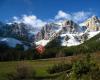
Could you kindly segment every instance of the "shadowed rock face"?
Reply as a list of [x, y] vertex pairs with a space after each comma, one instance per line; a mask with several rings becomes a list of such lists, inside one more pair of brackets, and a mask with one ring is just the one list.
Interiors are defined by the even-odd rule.
[[78, 26], [79, 25], [70, 20], [65, 20], [63, 23], [63, 29], [67, 34], [67, 32], [70, 33], [74, 33], [82, 31], [80, 30], [82, 29]]
[[30, 40], [29, 35], [30, 28], [29, 30], [28, 26], [23, 23], [11, 23], [13, 24], [8, 25], [10, 24], [3, 24], [2, 28], [1, 26], [0, 29], [0, 34], [1, 32], [0, 36], [5, 37], [11, 37], [21, 40], [25, 40], [30, 41], [29, 38]]
[[73, 33], [80, 32], [81, 31], [81, 27], [77, 26], [79, 25], [70, 20], [65, 20], [61, 22], [61, 25], [59, 25], [55, 23], [49, 23], [44, 26], [41, 30], [42, 31], [38, 32], [38, 35], [37, 33], [36, 38], [37, 42], [39, 40], [46, 39], [46, 40], [50, 39], [51, 40], [56, 37], [64, 33]]
[[[37, 41], [40, 40], [44, 39], [47, 40], [51, 38], [52, 38], [52, 36], [57, 34], [58, 32], [59, 34], [59, 30], [60, 28], [58, 27], [60, 26], [54, 23], [49, 23], [45, 25], [41, 30], [41, 31], [36, 34], [36, 39]], [[57, 32], [57, 30], [58, 30], [58, 31]]]

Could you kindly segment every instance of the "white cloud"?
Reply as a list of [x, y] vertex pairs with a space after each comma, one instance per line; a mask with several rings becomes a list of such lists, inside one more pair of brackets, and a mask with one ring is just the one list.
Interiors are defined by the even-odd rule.
[[37, 18], [37, 16], [33, 15], [23, 15], [22, 17], [18, 17], [14, 16], [13, 18], [14, 22], [21, 23], [22, 22], [28, 25], [34, 29], [35, 33], [41, 30], [41, 29], [46, 23], [47, 22], [49, 21], [50, 23], [50, 21], [53, 22], [56, 20], [65, 19], [72, 20], [77, 23], [79, 23], [85, 20], [91, 16], [92, 14], [92, 12], [88, 12], [82, 11], [71, 13], [70, 14], [65, 12], [61, 10], [59, 11], [58, 12], [54, 19], [48, 19], [46, 22], [42, 20]]
[[21, 23], [20, 22], [19, 17], [15, 16], [13, 18], [13, 22]]
[[57, 12], [59, 13], [55, 16], [55, 19], [63, 19], [61, 18], [65, 19], [69, 19], [70, 20], [71, 19], [71, 15], [61, 10]]
[[73, 20], [76, 22], [81, 22], [85, 20], [91, 16], [92, 14], [92, 12], [87, 12], [81, 11], [79, 12], [73, 13], [72, 17], [73, 15]]
[[18, 20], [18, 17], [14, 16], [13, 18], [14, 20]]
[[46, 22], [42, 21], [43, 20], [39, 19], [34, 15], [26, 16], [28, 15], [23, 15], [23, 18], [21, 20], [23, 23], [28, 24], [34, 27], [39, 28], [40, 28], [46, 24]]
[[13, 17], [14, 21], [14, 22], [21, 23], [22, 22], [30, 26], [31, 27], [33, 27], [35, 32], [39, 32], [37, 31], [41, 30], [41, 28], [47, 23], [45, 22], [40, 19], [39, 19], [34, 15], [28, 15], [30, 16], [26, 15], [23, 15], [22, 18], [19, 19], [19, 18], [15, 16]]
[[56, 14], [55, 19], [59, 20], [60, 19], [65, 19], [72, 20], [78, 23], [79, 23], [85, 20], [91, 16], [92, 14], [92, 12], [79, 11], [79, 12], [72, 13], [70, 14], [65, 12], [61, 10], [59, 12], [58, 10], [57, 16]]

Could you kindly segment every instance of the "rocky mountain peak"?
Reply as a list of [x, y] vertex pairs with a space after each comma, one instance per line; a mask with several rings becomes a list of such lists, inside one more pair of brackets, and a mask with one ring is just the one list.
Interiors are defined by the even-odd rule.
[[93, 16], [84, 22], [83, 21], [82, 26], [86, 26], [89, 31], [99, 31], [100, 29], [100, 21], [98, 17], [94, 15]]
[[81, 30], [78, 24], [77, 24], [71, 20], [66, 20], [61, 23], [64, 25], [62, 25], [65, 32], [72, 33], [80, 32]]

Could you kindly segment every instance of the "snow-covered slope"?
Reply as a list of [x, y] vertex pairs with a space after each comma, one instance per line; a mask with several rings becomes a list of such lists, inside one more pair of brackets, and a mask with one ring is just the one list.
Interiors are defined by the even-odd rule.
[[1, 38], [0, 36], [0, 42], [5, 42], [6, 43], [11, 47], [16, 47], [17, 44], [21, 44], [22, 46], [22, 42], [16, 39], [12, 38]]
[[35, 45], [39, 45], [46, 46], [48, 42], [49, 44], [50, 40], [41, 40], [35, 43], [37, 44]]
[[88, 39], [89, 39], [95, 36], [100, 33], [100, 31], [95, 31], [87, 33], [89, 34]]
[[75, 36], [78, 36], [75, 34], [71, 34], [68, 33], [60, 35], [62, 39], [61, 41], [61, 45], [64, 46], [72, 46], [79, 45], [81, 43], [79, 41], [75, 39]]
[[28, 46], [24, 45], [21, 41], [14, 38], [6, 38], [0, 37], [0, 42], [4, 43], [2, 42], [6, 43], [9, 47], [11, 47], [15, 48], [17, 44], [23, 45], [25, 51], [26, 50], [28, 49]]
[[[85, 40], [88, 40], [93, 37], [100, 33], [100, 31], [94, 31], [90, 32], [85, 32], [74, 34], [67, 33], [63, 34], [60, 35], [61, 39], [60, 38], [61, 42], [61, 46], [76, 46], [81, 44], [84, 43]], [[36, 45], [41, 45], [45, 46], [51, 41], [49, 40], [41, 40], [37, 42], [36, 41]], [[87, 37], [87, 39], [85, 39], [83, 38]]]
[[[100, 31], [94, 31], [92, 32], [83, 33], [77, 34], [67, 34], [69, 33], [65, 34], [62, 34], [61, 37], [62, 37], [61, 44], [63, 46], [74, 46], [79, 45], [83, 43], [84, 43], [84, 35], [87, 34], [86, 37], [87, 35], [87, 39], [85, 40], [87, 40], [95, 36], [100, 33]], [[66, 39], [67, 36], [67, 41]]]

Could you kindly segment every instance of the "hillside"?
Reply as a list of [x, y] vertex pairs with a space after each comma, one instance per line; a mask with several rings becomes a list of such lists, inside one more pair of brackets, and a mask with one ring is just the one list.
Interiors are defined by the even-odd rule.
[[[32, 69], [35, 69], [37, 74], [36, 77], [36, 79], [34, 80], [40, 80], [38, 79], [45, 80], [51, 80], [52, 78], [52, 80], [61, 76], [63, 72], [60, 73], [50, 74], [47, 72], [47, 69], [53, 66], [54, 65], [58, 64], [59, 63], [63, 63], [64, 62], [68, 64], [78, 60], [81, 58], [82, 58], [83, 55], [79, 55], [75, 56], [72, 56], [60, 58], [56, 58], [46, 59], [34, 60], [26, 61], [26, 60], [22, 62], [25, 63], [26, 63], [32, 66]], [[0, 62], [0, 80], [7, 80], [7, 74], [15, 72], [16, 68], [19, 63], [23, 63], [20, 61], [11, 61], [13, 62], [8, 61], [6, 62]], [[99, 66], [100, 68], [100, 53], [99, 55], [100, 52], [96, 52], [98, 53], [95, 53], [92, 55], [92, 59], [96, 61], [96, 62]]]
[[[50, 55], [51, 53], [52, 56], [56, 56], [56, 55], [61, 53], [63, 55], [67, 56], [79, 54], [84, 53], [92, 53], [98, 51], [100, 51], [100, 44], [99, 46], [100, 42], [100, 33], [97, 35], [96, 35], [90, 39], [85, 41], [85, 42], [77, 46], [73, 46], [69, 47], [63, 46], [61, 47], [58, 40], [58, 43], [57, 40], [54, 40], [46, 46], [46, 50], [45, 54], [49, 54]], [[57, 44], [54, 44], [55, 43]]]

